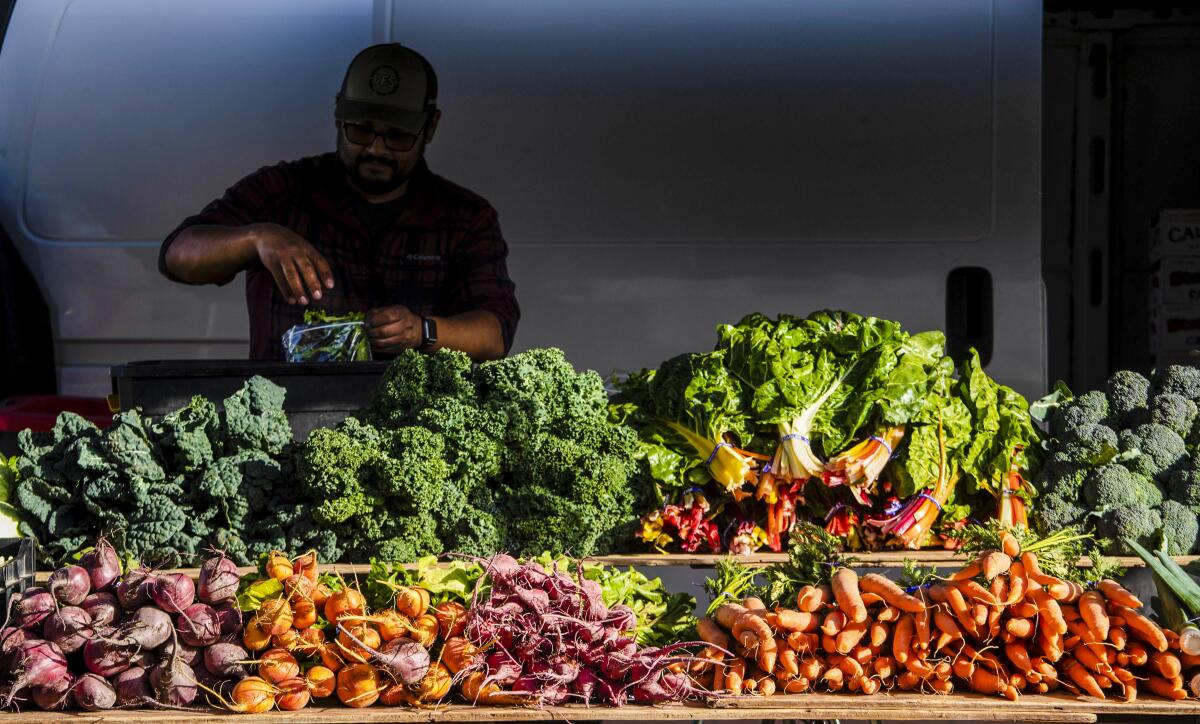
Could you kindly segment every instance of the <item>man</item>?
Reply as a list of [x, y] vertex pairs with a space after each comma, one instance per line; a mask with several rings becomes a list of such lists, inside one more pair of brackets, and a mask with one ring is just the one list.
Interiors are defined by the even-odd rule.
[[520, 313], [506, 266], [507, 246], [501, 235], [495, 211], [485, 199], [432, 173], [424, 161], [425, 147], [432, 142], [440, 118], [436, 74], [426, 59], [411, 49], [393, 43], [368, 47], [350, 63], [335, 105], [337, 152], [265, 167], [244, 178], [197, 214], [188, 218], [162, 242], [159, 270], [170, 279], [191, 284], [226, 284], [245, 269], [251, 358], [283, 360], [282, 334], [303, 319], [305, 307], [312, 306], [335, 313], [366, 310], [366, 331], [377, 356], [389, 357], [409, 348], [432, 352], [442, 347], [459, 349], [478, 361], [502, 357], [510, 348]]

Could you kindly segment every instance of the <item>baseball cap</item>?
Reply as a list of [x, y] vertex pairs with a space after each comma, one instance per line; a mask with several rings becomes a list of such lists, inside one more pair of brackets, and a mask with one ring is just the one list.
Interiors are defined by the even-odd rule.
[[341, 121], [358, 121], [367, 120], [385, 123], [415, 134], [422, 129], [432, 112], [436, 110], [437, 84], [436, 74], [427, 60], [417, 52], [398, 43], [372, 45], [357, 54], [348, 67], [340, 91], [336, 97], [335, 118]]

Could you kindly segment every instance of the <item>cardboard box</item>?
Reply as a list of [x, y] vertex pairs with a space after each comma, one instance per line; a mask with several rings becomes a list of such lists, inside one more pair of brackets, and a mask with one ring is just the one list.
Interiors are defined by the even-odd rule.
[[1200, 257], [1167, 257], [1154, 266], [1150, 276], [1150, 305], [1152, 309], [1158, 307], [1200, 304]]
[[1154, 264], [1168, 257], [1183, 256], [1200, 256], [1200, 210], [1163, 210], [1152, 219], [1149, 243], [1150, 264]]
[[1200, 303], [1191, 305], [1152, 307], [1150, 323], [1150, 351], [1152, 356], [1161, 356], [1165, 353], [1186, 353], [1200, 349]]

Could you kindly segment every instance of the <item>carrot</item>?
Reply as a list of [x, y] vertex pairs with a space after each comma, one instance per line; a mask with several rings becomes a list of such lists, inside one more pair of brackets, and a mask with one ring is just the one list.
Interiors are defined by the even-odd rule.
[[1104, 609], [1104, 598], [1098, 591], [1087, 591], [1080, 597], [1078, 608], [1081, 616], [1088, 627], [1100, 642], [1108, 639], [1110, 630], [1110, 620]]
[[800, 632], [790, 632], [786, 638], [789, 648], [799, 653], [815, 653], [820, 646], [820, 636], [814, 633]]
[[1017, 618], [1028, 618], [1032, 619], [1038, 615], [1038, 609], [1036, 605], [1026, 599], [1016, 604], [1010, 604], [1007, 611], [1010, 616]]
[[1089, 649], [1085, 647], [1078, 647], [1073, 650], [1073, 654], [1078, 661], [1091, 671], [1097, 674], [1108, 674], [1112, 671], [1106, 660], [1098, 657]]
[[876, 675], [885, 680], [890, 680], [897, 672], [895, 660], [890, 657], [884, 656], [879, 656], [872, 663], [872, 668]]
[[1028, 582], [1023, 564], [1019, 560], [1015, 560], [1012, 564], [1008, 572], [1008, 580], [1009, 592], [1005, 602], [1007, 605], [1011, 606], [1018, 603], [1023, 599], [1028, 586]]
[[745, 615], [750, 613], [745, 607], [739, 604], [731, 602], [725, 602], [720, 605], [714, 613], [713, 617], [716, 621], [718, 625], [727, 630], [732, 630], [735, 624]]
[[834, 610], [827, 613], [822, 623], [820, 629], [823, 633], [831, 636], [835, 635], [843, 629], [848, 623], [848, 618], [846, 614], [839, 610]]
[[743, 601], [743, 606], [752, 612], [761, 614], [766, 612], [766, 607], [764, 602], [759, 598], [755, 596], [748, 596]]
[[953, 693], [954, 689], [953, 682], [948, 679], [933, 679], [923, 682], [936, 694], [945, 696]]
[[992, 592], [974, 580], [969, 580], [955, 584], [970, 603], [982, 603], [988, 606], [994, 606], [999, 605], [999, 601], [992, 593]]
[[837, 654], [836, 637], [833, 635], [827, 634], [823, 634], [821, 638], [821, 646], [823, 651], [827, 654]]
[[1042, 572], [1036, 556], [1031, 552], [1027, 551], [1022, 553], [1020, 559], [1028, 579], [1042, 585], [1049, 585], [1061, 580]]
[[1122, 627], [1112, 626], [1109, 631], [1108, 639], [1112, 644], [1116, 650], [1121, 651], [1125, 649], [1128, 639], [1127, 631]]
[[848, 677], [854, 677], [861, 676], [864, 672], [861, 663], [852, 657], [845, 656], [841, 656], [830, 659], [830, 665], [839, 669]]
[[922, 679], [926, 679], [934, 673], [934, 668], [925, 659], [910, 655], [907, 660], [903, 662], [908, 670], [916, 674]]
[[1073, 682], [1077, 686], [1089, 695], [1101, 699], [1106, 699], [1105, 693], [1094, 676], [1081, 664], [1073, 658], [1068, 658], [1064, 664], [1063, 669]]
[[799, 658], [796, 652], [789, 648], [781, 648], [778, 659], [777, 673], [781, 672], [788, 677], [794, 677], [799, 675]]
[[760, 645], [756, 662], [761, 669], [767, 673], [773, 672], [777, 662], [778, 650], [774, 639], [769, 639]]
[[1052, 662], [1056, 662], [1060, 660], [1064, 654], [1064, 644], [1062, 634], [1053, 633], [1047, 634], [1045, 630], [1040, 630], [1037, 639], [1038, 645], [1042, 651], [1045, 658]]
[[913, 617], [915, 625], [914, 632], [916, 639], [914, 646], [916, 650], [924, 651], [929, 648], [932, 630], [932, 615], [929, 608], [927, 607], [920, 612], [916, 613]]
[[1033, 672], [1033, 665], [1024, 642], [1014, 642], [1005, 645], [1005, 653], [1008, 659], [1022, 672]]
[[826, 668], [824, 660], [815, 656], [800, 661], [800, 677], [813, 681], [817, 680], [822, 674]]
[[1043, 630], [1065, 635], [1069, 629], [1057, 600], [1053, 599], [1045, 590], [1029, 591], [1028, 598], [1037, 605], [1039, 613], [1039, 627]]
[[1004, 530], [1000, 532], [1000, 543], [1002, 552], [1011, 558], [1015, 558], [1020, 555], [1021, 550], [1019, 542], [1015, 536], [1010, 531]]
[[909, 614], [904, 614], [896, 625], [892, 641], [893, 656], [899, 663], [905, 663], [910, 655], [911, 645], [915, 630], [915, 622], [913, 616]]
[[[960, 627], [958, 626], [953, 617], [943, 610], [939, 608], [934, 615], [934, 622], [938, 629], [943, 632], [943, 638], [948, 637], [951, 639], [961, 639], [963, 635]], [[939, 640], [938, 649], [945, 644]]]
[[777, 630], [781, 628], [779, 621], [779, 614], [776, 612], [768, 612], [762, 613], [756, 612], [756, 614], [760, 615], [772, 630]]
[[962, 629], [974, 636], [978, 636], [978, 629], [973, 614], [962, 594], [961, 590], [955, 587], [947, 587], [945, 590], [946, 600], [952, 612], [958, 620]]
[[1008, 571], [1012, 564], [1012, 558], [1000, 551], [988, 551], [979, 558], [982, 573], [989, 582]]
[[900, 689], [908, 691], [914, 690], [922, 684], [920, 677], [912, 671], [904, 671], [897, 678], [897, 685]]
[[1182, 663], [1179, 657], [1172, 653], [1159, 651], [1150, 654], [1149, 659], [1150, 668], [1158, 673], [1165, 679], [1172, 679], [1182, 674]]
[[843, 687], [844, 681], [844, 673], [840, 668], [832, 667], [822, 675], [822, 680], [831, 692], [839, 691]]
[[885, 603], [883, 597], [875, 593], [871, 593], [862, 591], [860, 586], [860, 595], [864, 605], [869, 607], [873, 605]]
[[778, 617], [778, 624], [779, 628], [789, 631], [810, 632], [817, 629], [820, 622], [818, 617], [810, 612], [796, 611], [788, 609], [777, 608], [776, 613]]
[[1149, 653], [1143, 644], [1137, 641], [1130, 641], [1127, 645], [1126, 650], [1129, 656], [1129, 663], [1135, 666], [1143, 666], [1147, 664], [1149, 659]]
[[1074, 591], [1070, 583], [1064, 580], [1059, 579], [1049, 584], [1044, 584], [1051, 597], [1060, 602], [1066, 602], [1070, 600]]
[[746, 660], [739, 658], [735, 658], [727, 667], [725, 671], [725, 677], [724, 688], [736, 695], [740, 695], [743, 691], [746, 674]]
[[757, 692], [763, 696], [771, 696], [775, 694], [777, 690], [776, 680], [769, 677], [764, 677], [758, 681]]
[[770, 628], [762, 617], [748, 610], [734, 624], [731, 630], [733, 638], [747, 648], [752, 649], [759, 645], [774, 647], [767, 643], [773, 641], [773, 634]]
[[846, 624], [836, 637], [836, 651], [840, 654], [848, 654], [857, 646], [867, 632], [868, 628], [868, 624], [864, 622], [857, 622], [851, 621]]
[[1173, 700], [1181, 700], [1187, 698], [1187, 692], [1181, 687], [1177, 686], [1172, 682], [1159, 676], [1151, 674], [1146, 680], [1146, 686], [1154, 695]]
[[832, 599], [832, 593], [829, 587], [824, 585], [817, 587], [806, 585], [799, 590], [797, 597], [797, 607], [800, 611], [812, 613], [817, 611], [824, 605], [828, 604]]
[[977, 635], [983, 636], [980, 627], [985, 626], [987, 622], [989, 609], [984, 603], [977, 603], [972, 605], [973, 618], [977, 627]]
[[878, 692], [881, 687], [881, 682], [877, 679], [865, 676], [859, 678], [859, 690], [865, 695], [872, 695]]
[[840, 609], [855, 623], [864, 623], [867, 619], [867, 611], [860, 594], [858, 576], [854, 570], [846, 566], [837, 570], [832, 577], [831, 586], [835, 600]]
[[1005, 623], [1005, 630], [1016, 638], [1023, 639], [1032, 637], [1034, 630], [1033, 622], [1025, 618], [1010, 618]]
[[889, 630], [886, 624], [877, 621], [870, 623], [869, 630], [870, 645], [874, 647], [881, 647], [888, 639]]
[[1126, 627], [1136, 636], [1149, 644], [1158, 651], [1166, 651], [1168, 646], [1166, 637], [1161, 627], [1135, 610], [1126, 608], [1120, 612], [1126, 623]]
[[787, 694], [796, 694], [808, 691], [810, 682], [807, 678], [798, 677], [787, 681], [783, 685], [783, 691]]
[[1182, 652], [1176, 652], [1176, 654], [1180, 659], [1182, 665], [1185, 670], [1190, 670], [1196, 668], [1200, 668], [1200, 655], [1192, 655]]
[[1103, 579], [1096, 584], [1097, 590], [1104, 594], [1106, 599], [1121, 606], [1134, 609], [1141, 608], [1143, 604], [1137, 597], [1118, 583], [1110, 579]]
[[721, 648], [728, 650], [731, 644], [729, 636], [725, 632], [713, 619], [704, 617], [697, 620], [696, 626], [697, 634], [701, 640], [715, 645]]
[[961, 568], [947, 577], [947, 581], [955, 581], [968, 580], [981, 574], [982, 566], [982, 555], [974, 561]]
[[908, 594], [898, 585], [884, 576], [872, 572], [861, 577], [858, 582], [860, 590], [864, 592], [878, 594], [888, 605], [900, 610], [912, 613], [922, 610], [924, 606], [918, 599]]

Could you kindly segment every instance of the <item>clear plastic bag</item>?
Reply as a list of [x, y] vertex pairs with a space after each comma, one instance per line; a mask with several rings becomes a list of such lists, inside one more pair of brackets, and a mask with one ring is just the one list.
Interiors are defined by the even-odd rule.
[[305, 310], [305, 323], [293, 326], [284, 333], [282, 339], [286, 362], [322, 362], [367, 361], [372, 359], [371, 349], [365, 330], [365, 312], [354, 312], [342, 315], [334, 315], [318, 310]]

